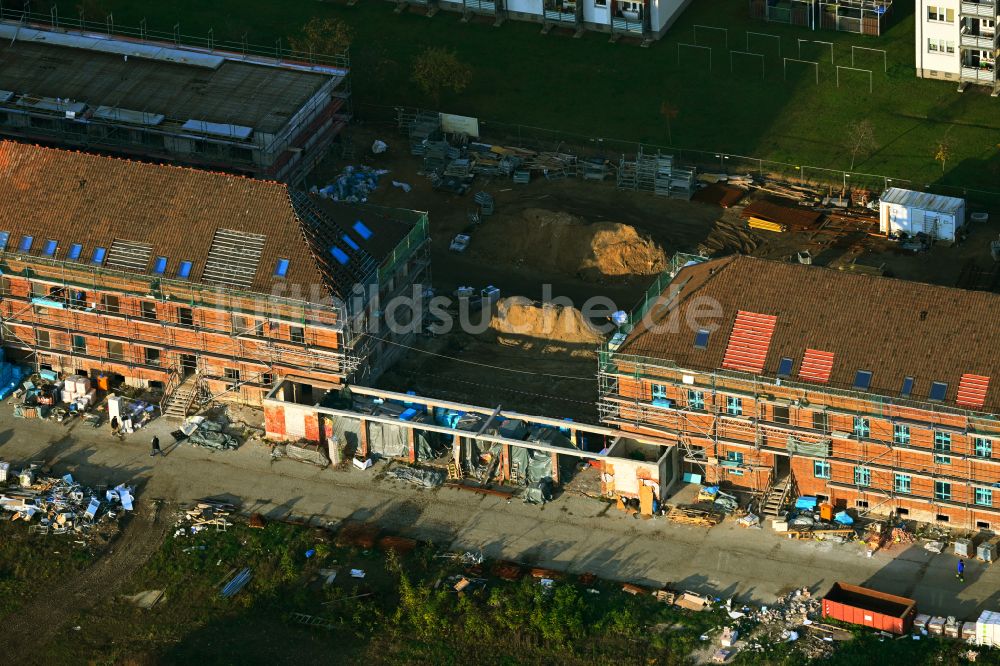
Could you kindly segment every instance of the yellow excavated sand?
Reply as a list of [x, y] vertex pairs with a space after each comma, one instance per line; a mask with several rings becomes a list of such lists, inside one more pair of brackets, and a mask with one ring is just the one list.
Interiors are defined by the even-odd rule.
[[602, 336], [583, 316], [575, 307], [537, 303], [525, 297], [515, 296], [500, 299], [497, 304], [497, 310], [491, 321], [491, 329], [499, 335], [509, 335], [550, 341], [586, 344], [597, 344], [603, 340]]
[[506, 217], [499, 215], [490, 219], [476, 234], [476, 241], [473, 245], [475, 253], [485, 259], [494, 259], [542, 267], [590, 281], [601, 281], [608, 278], [624, 278], [659, 274], [666, 268], [667, 256], [661, 247], [629, 225], [611, 222], [589, 223], [582, 219], [566, 213], [531, 208], [523, 210], [518, 216]]

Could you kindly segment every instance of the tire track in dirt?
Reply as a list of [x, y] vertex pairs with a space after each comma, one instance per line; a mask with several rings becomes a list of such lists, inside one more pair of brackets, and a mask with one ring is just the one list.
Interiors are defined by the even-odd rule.
[[164, 518], [167, 506], [156, 501], [139, 503], [138, 509], [104, 555], [82, 572], [52, 584], [49, 589], [38, 590], [28, 604], [0, 621], [3, 631], [7, 663], [32, 664], [39, 663], [39, 647], [48, 644], [66, 624], [80, 613], [115, 595], [122, 586], [151, 556], [159, 548], [171, 527], [170, 520]]

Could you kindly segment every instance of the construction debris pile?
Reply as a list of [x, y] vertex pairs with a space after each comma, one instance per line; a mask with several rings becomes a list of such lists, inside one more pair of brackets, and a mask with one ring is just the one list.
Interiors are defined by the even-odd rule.
[[376, 169], [366, 166], [346, 166], [339, 176], [331, 183], [321, 188], [314, 186], [310, 188], [310, 192], [337, 202], [360, 203], [367, 202], [369, 195], [377, 188], [379, 178], [389, 172], [384, 169]]
[[423, 468], [406, 466], [397, 466], [388, 471], [387, 476], [393, 479], [413, 484], [421, 487], [432, 488], [442, 485], [445, 480], [445, 472], [438, 469]]
[[29, 531], [38, 534], [73, 534], [77, 536], [90, 536], [102, 526], [116, 524], [123, 511], [134, 511], [134, 488], [123, 484], [107, 490], [89, 488], [75, 481], [70, 473], [60, 477], [39, 476], [39, 466], [33, 465], [21, 471], [17, 477], [7, 479], [9, 463], [0, 463], [0, 476], [3, 482], [12, 484], [0, 491], [0, 509], [11, 514], [11, 520], [29, 523]]
[[605, 338], [583, 315], [578, 309], [553, 303], [537, 303], [525, 297], [516, 296], [499, 299], [489, 327], [500, 337], [510, 335], [537, 340], [548, 340], [572, 343], [597, 345]]
[[236, 506], [223, 500], [204, 498], [195, 502], [192, 506], [181, 513], [176, 524], [177, 528], [174, 533], [174, 537], [181, 537], [187, 534], [195, 534], [207, 529], [214, 529], [218, 531], [226, 531], [232, 524], [230, 518], [237, 510]]
[[818, 503], [816, 498], [811, 496], [802, 496], [797, 498], [793, 508], [780, 519], [775, 519], [772, 524], [774, 531], [785, 534], [788, 538], [803, 539], [811, 539], [843, 543], [854, 540], [857, 536], [854, 526], [854, 519], [845, 511], [835, 512], [834, 507], [826, 503]]

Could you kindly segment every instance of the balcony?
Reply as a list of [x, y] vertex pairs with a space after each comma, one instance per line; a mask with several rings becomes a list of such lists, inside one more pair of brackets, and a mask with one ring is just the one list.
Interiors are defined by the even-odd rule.
[[985, 84], [993, 84], [996, 80], [996, 75], [994, 69], [967, 66], [963, 65], [961, 69], [961, 80], [967, 82]]
[[975, 2], [971, 2], [965, 1], [960, 3], [960, 13], [961, 15], [992, 19], [996, 17], [996, 5], [994, 0], [982, 0]]
[[972, 48], [987, 51], [993, 51], [995, 47], [995, 35], [984, 35], [964, 34], [961, 35], [960, 46], [964, 48]]

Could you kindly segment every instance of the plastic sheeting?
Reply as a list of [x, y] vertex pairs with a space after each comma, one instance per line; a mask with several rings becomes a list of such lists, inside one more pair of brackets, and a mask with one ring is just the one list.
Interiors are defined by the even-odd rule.
[[[386, 458], [409, 457], [407, 434], [408, 426], [368, 421], [368, 432], [369, 453]], [[334, 436], [349, 449], [357, 451], [360, 444], [360, 420], [343, 417], [332, 418]], [[434, 433], [430, 433], [416, 429], [414, 433], [417, 460], [429, 460], [436, 457]]]

